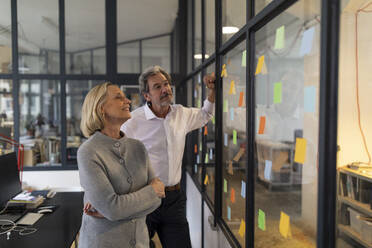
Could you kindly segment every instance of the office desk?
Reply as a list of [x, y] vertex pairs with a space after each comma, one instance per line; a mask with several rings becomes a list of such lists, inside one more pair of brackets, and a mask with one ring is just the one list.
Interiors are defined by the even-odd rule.
[[69, 248], [74, 240], [80, 228], [83, 208], [83, 192], [58, 192], [54, 198], [46, 200], [42, 205], [56, 205], [60, 206], [51, 214], [46, 214], [35, 223], [34, 227], [38, 229], [35, 233], [24, 236], [19, 235], [18, 232], [12, 232], [9, 240], [6, 239], [6, 235], [0, 235], [0, 248], [51, 248], [49, 247], [57, 248]]

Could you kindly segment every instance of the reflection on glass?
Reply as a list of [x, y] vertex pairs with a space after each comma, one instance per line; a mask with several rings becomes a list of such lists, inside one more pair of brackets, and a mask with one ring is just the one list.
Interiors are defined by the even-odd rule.
[[142, 66], [143, 70], [148, 67], [150, 66], [159, 65], [163, 68], [168, 72], [170, 73], [170, 36], [166, 36], [157, 38], [153, 39], [150, 39], [142, 41]]
[[61, 124], [60, 115], [61, 111], [60, 102], [60, 83], [57, 81], [41, 80], [20, 80], [20, 87], [19, 103], [20, 107], [20, 142], [25, 146], [24, 165], [27, 166], [50, 166], [61, 165], [61, 146], [60, 139]]
[[260, 11], [273, 1], [274, 0], [255, 0], [255, 14], [259, 13]]
[[222, 216], [232, 232], [242, 246], [245, 247], [245, 211], [246, 206], [245, 203], [246, 152], [246, 108], [245, 103], [246, 81], [246, 69], [242, 63], [243, 52], [245, 51], [245, 40], [236, 47], [227, 53], [223, 60], [222, 75], [223, 83], [223, 141], [221, 145], [223, 146], [223, 179], [222, 183], [223, 187], [222, 194]]
[[2, 17], [0, 20], [0, 73], [1, 74], [11, 73], [12, 56], [11, 27], [11, 0], [1, 1], [0, 16]]
[[36, 73], [49, 74], [54, 74], [59, 73], [59, 35], [58, 12], [58, 0], [41, 0], [36, 2], [24, 0], [19, 0], [17, 5], [18, 9], [18, 39], [19, 61], [19, 73], [24, 74]]
[[206, 9], [206, 16], [205, 18], [206, 22], [206, 26], [205, 30], [206, 34], [205, 33], [206, 41], [205, 39], [206, 58], [207, 60], [207, 57], [212, 55], [215, 51], [215, 1], [213, 0], [207, 0], [205, 1]]
[[255, 139], [256, 147], [257, 175], [255, 183], [255, 247], [267, 247], [269, 243], [276, 246], [291, 247], [316, 247], [317, 188], [318, 128], [318, 112], [320, 41], [320, 1], [304, 0], [298, 2], [263, 27], [256, 33], [255, 74], [256, 104], [256, 131]]
[[66, 40], [66, 72], [70, 74], [102, 74], [106, 73], [106, 53], [104, 48], [106, 43], [105, 26], [105, 2], [96, 0], [82, 0], [78, 1], [70, 0], [65, 0]]
[[371, 1], [361, 2], [357, 4], [353, 1], [346, 1], [341, 1], [339, 65], [338, 118], [338, 154], [337, 158], [338, 178], [337, 198], [338, 202], [337, 221], [337, 247], [372, 247], [372, 241], [372, 163], [371, 159], [372, 139], [372, 112], [370, 107], [370, 96], [372, 92], [371, 75], [370, 69], [372, 64], [370, 53], [370, 45], [372, 41], [372, 36], [370, 30], [370, 25], [372, 18], [372, 6]]
[[12, 81], [0, 79], [0, 136], [1, 134], [0, 141], [0, 155], [8, 153], [13, 151], [13, 147], [7, 142], [2, 141], [8, 138], [13, 139], [14, 130], [13, 129], [14, 125], [13, 116], [13, 108], [12, 85]]
[[125, 94], [128, 99], [131, 100], [131, 104], [130, 105], [131, 111], [133, 111], [144, 104], [144, 100], [140, 93], [139, 86], [133, 85], [121, 85], [120, 88]]
[[194, 52], [193, 58], [194, 60], [194, 68], [199, 67], [197, 66], [201, 65], [202, 59], [202, 31], [201, 27], [202, 23], [201, 19], [202, 15], [201, 8], [201, 1], [199, 0], [195, 0], [194, 3]]
[[[193, 145], [193, 150], [194, 164], [193, 168], [194, 172], [193, 173], [194, 175], [197, 179], [201, 186], [202, 180], [201, 176], [202, 172], [202, 152], [203, 146], [202, 144], [203, 128], [196, 129], [198, 130], [193, 131], [194, 136]], [[203, 103], [202, 96], [202, 85], [201, 72], [194, 77], [194, 88], [193, 93], [194, 103], [193, 107], [200, 108], [201, 108]]]
[[117, 49], [118, 55], [117, 54], [118, 60], [118, 73], [140, 73], [140, 66], [139, 57], [140, 53], [139, 48], [139, 42], [131, 42], [133, 43], [129, 43], [119, 44]]
[[228, 1], [230, 0], [222, 0], [222, 26], [223, 24], [222, 31], [222, 42], [226, 41], [230, 38], [241, 28], [245, 25], [246, 21], [246, 0]]
[[66, 117], [67, 139], [67, 164], [77, 164], [76, 159], [77, 154], [77, 150], [80, 145], [85, 139], [80, 129], [81, 114], [82, 106], [85, 97], [89, 90], [102, 82], [90, 81], [66, 81]]

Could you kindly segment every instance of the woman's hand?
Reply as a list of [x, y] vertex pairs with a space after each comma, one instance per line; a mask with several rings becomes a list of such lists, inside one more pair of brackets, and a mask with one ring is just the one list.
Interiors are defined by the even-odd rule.
[[165, 197], [165, 187], [162, 181], [158, 178], [154, 178], [151, 182], [150, 184], [153, 188], [158, 197], [163, 198]]
[[90, 216], [100, 218], [104, 218], [104, 216], [99, 213], [91, 204], [92, 203], [87, 202], [84, 206], [83, 210], [85, 214]]

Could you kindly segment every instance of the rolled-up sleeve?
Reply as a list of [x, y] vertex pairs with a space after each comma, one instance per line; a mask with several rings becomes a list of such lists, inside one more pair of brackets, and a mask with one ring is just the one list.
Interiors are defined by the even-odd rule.
[[209, 120], [213, 118], [215, 104], [210, 102], [207, 98], [204, 102], [203, 106], [201, 109], [197, 108], [186, 108], [187, 110], [188, 116], [185, 118], [187, 123], [186, 128], [187, 128], [187, 132], [189, 132], [198, 128], [200, 128], [206, 124], [207, 124]]

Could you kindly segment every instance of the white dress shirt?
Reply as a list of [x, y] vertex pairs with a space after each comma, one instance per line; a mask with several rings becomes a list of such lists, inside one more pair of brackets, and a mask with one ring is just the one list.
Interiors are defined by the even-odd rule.
[[182, 159], [184, 151], [186, 134], [191, 131], [202, 127], [213, 117], [214, 109], [214, 104], [205, 99], [204, 105], [201, 109], [197, 108], [188, 108], [178, 105], [170, 105], [170, 111], [165, 118], [159, 118], [154, 114], [147, 104], [137, 109], [131, 113], [132, 117], [122, 125], [121, 129], [128, 137], [137, 139], [144, 143], [149, 155], [150, 161], [156, 176], [167, 186], [173, 186], [180, 182], [181, 176]]

